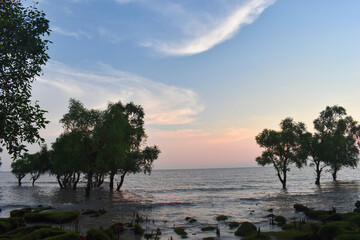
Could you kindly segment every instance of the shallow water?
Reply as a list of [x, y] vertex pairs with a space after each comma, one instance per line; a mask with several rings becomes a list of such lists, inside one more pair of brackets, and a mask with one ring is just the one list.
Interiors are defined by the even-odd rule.
[[[273, 168], [254, 167], [254, 168], [218, 169], [188, 170], [154, 170], [150, 176], [140, 174], [127, 176], [121, 192], [110, 192], [106, 186], [92, 190], [91, 199], [84, 199], [83, 184], [77, 191], [67, 190], [60, 190], [54, 178], [49, 176], [43, 176], [37, 181], [35, 187], [31, 186], [28, 176], [23, 179], [23, 186], [18, 188], [16, 179], [9, 173], [0, 171], [0, 217], [8, 217], [11, 210], [27, 206], [34, 207], [38, 205], [51, 205], [59, 209], [75, 209], [80, 210], [105, 208], [108, 213], [98, 218], [82, 217], [80, 221], [81, 231], [84, 232], [91, 227], [107, 226], [116, 221], [129, 222], [134, 219], [134, 212], [151, 220], [148, 224], [144, 224], [150, 231], [160, 227], [163, 233], [162, 239], [167, 239], [171, 236], [175, 239], [179, 239], [173, 231], [173, 226], [185, 226], [189, 235], [189, 239], [200, 239], [206, 236], [215, 236], [215, 232], [201, 233], [200, 227], [210, 225], [217, 225], [216, 216], [222, 214], [230, 216], [229, 221], [252, 221], [264, 231], [272, 229], [268, 221], [264, 216], [269, 214], [268, 209], [273, 209], [275, 215], [283, 215], [289, 218], [299, 219], [305, 217], [299, 213], [295, 213], [293, 203], [302, 203], [310, 207], [321, 209], [330, 209], [334, 205], [339, 212], [353, 211], [354, 203], [359, 199], [360, 187], [360, 169], [344, 169], [339, 172], [339, 180], [336, 184], [331, 181], [330, 173], [323, 173], [321, 188], [314, 184], [315, 177], [314, 170], [308, 167], [301, 169], [292, 168], [288, 178], [288, 191], [282, 190]], [[233, 231], [228, 230], [225, 224], [219, 223], [221, 239], [234, 239]], [[184, 219], [188, 216], [196, 218], [199, 222], [189, 225]]]

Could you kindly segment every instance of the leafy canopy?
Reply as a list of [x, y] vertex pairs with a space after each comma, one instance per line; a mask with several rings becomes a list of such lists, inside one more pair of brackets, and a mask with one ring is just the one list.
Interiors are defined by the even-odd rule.
[[46, 52], [48, 49], [48, 40], [43, 39], [44, 36], [49, 35], [49, 21], [45, 18], [45, 14], [34, 6], [27, 7], [23, 7], [20, 1], [8, 0], [2, 0], [0, 3], [0, 108], [0, 142], [3, 147], [5, 146], [10, 154], [15, 158], [26, 148], [23, 142], [35, 143], [44, 141], [39, 134], [39, 129], [44, 128], [47, 123], [44, 116], [45, 111], [41, 109], [37, 102], [31, 103], [31, 85], [35, 79], [41, 72], [41, 66], [45, 64], [49, 57]]

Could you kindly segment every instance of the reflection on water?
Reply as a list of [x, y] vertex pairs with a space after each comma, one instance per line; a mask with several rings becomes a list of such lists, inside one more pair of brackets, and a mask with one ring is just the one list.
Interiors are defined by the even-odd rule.
[[[292, 169], [288, 181], [288, 190], [283, 191], [279, 182], [272, 168], [241, 168], [237, 169], [181, 170], [173, 170], [153, 171], [152, 176], [140, 175], [131, 175], [126, 178], [122, 192], [110, 192], [106, 186], [93, 190], [90, 200], [83, 197], [85, 193], [82, 186], [75, 192], [70, 189], [60, 191], [54, 178], [42, 176], [33, 188], [30, 182], [25, 181], [22, 187], [17, 187], [15, 178], [9, 173], [0, 172], [0, 217], [7, 217], [11, 209], [27, 206], [34, 207], [38, 205], [52, 205], [59, 209], [75, 209], [80, 210], [104, 208], [108, 213], [98, 218], [82, 217], [81, 222], [83, 230], [95, 226], [107, 226], [114, 221], [128, 222], [134, 219], [134, 213], [138, 213], [153, 220], [151, 226], [163, 228], [163, 234], [175, 237], [172, 229], [173, 225], [180, 226], [185, 225], [190, 233], [196, 233], [193, 238], [189, 233], [189, 238], [198, 239], [203, 233], [199, 232], [199, 227], [206, 224], [217, 224], [215, 217], [222, 214], [231, 216], [230, 221], [250, 221], [255, 223], [265, 231], [270, 229], [267, 218], [262, 218], [268, 214], [268, 210], [272, 208], [275, 215], [283, 215], [289, 218], [302, 218], [301, 213], [294, 213], [293, 204], [301, 203], [313, 208], [324, 209], [330, 209], [333, 205], [341, 212], [352, 211], [354, 204], [359, 197], [360, 184], [358, 178], [360, 171], [350, 169], [342, 170], [339, 174], [339, 181], [335, 183], [331, 181], [331, 176], [324, 175], [321, 186], [315, 186], [314, 181], [314, 171], [310, 167], [301, 170]], [[222, 239], [231, 238], [233, 233], [221, 225]], [[199, 221], [191, 226], [184, 220], [186, 216], [194, 217]]]

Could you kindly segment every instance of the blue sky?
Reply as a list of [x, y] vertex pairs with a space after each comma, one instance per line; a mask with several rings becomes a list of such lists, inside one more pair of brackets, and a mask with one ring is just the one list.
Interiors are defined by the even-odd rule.
[[[47, 116], [52, 123], [42, 132], [49, 145], [62, 131], [59, 119], [66, 112], [70, 96], [79, 100], [89, 108], [105, 108], [108, 101], [134, 102], [143, 106], [146, 114], [146, 129], [149, 137], [148, 144], [157, 144], [163, 152], [155, 164], [155, 169], [172, 168], [230, 167], [255, 166], [254, 158], [262, 151], [256, 145], [254, 138], [263, 128], [277, 129], [281, 120], [288, 116], [307, 124], [308, 129], [312, 132], [312, 122], [325, 107], [336, 104], [343, 106], [356, 120], [360, 120], [360, 26], [360, 1], [306, 0], [184, 0], [180, 1], [162, 0], [41, 0], [37, 7], [46, 13], [52, 30], [49, 54], [51, 58], [44, 70], [44, 75], [37, 80], [33, 87], [33, 98], [40, 101], [40, 105], [49, 112]], [[2, 170], [7, 170], [11, 160], [4, 154]], [[38, 146], [30, 146], [31, 150], [36, 151]]]

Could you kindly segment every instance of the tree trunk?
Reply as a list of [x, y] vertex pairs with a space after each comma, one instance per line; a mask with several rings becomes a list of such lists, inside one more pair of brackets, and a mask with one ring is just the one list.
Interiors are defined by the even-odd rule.
[[21, 179], [22, 179], [21, 175], [19, 175], [17, 176], [18, 180], [18, 185], [20, 188], [21, 184]]
[[92, 180], [93, 176], [92, 172], [89, 172], [87, 175], [87, 185], [85, 189], [86, 192], [85, 197], [90, 197], [90, 191], [92, 187]]
[[120, 191], [121, 186], [122, 187], [124, 180], [125, 176], [127, 173], [127, 171], [125, 171], [121, 176], [121, 180], [120, 181], [117, 185], [117, 191]]
[[74, 173], [75, 176], [75, 174], [78, 176], [75, 177], [74, 175], [73, 189], [73, 191], [75, 191], [77, 186], [77, 184], [79, 181], [80, 177], [80, 173]]
[[334, 168], [336, 169], [333, 169], [332, 175], [333, 179], [333, 181], [337, 181], [337, 176], [338, 168]]
[[322, 169], [321, 167], [320, 169], [320, 162], [318, 163], [315, 162], [316, 168], [316, 179], [315, 183], [316, 185], [320, 185], [320, 180]]
[[59, 176], [57, 176], [57, 180], [60, 187], [60, 189], [64, 189], [63, 184], [62, 184]]
[[37, 174], [33, 176], [32, 176], [31, 180], [32, 178], [32, 186], [34, 186], [35, 181], [40, 177], [40, 173]]
[[283, 189], [286, 189], [286, 184], [287, 176], [287, 172], [286, 167], [283, 171], [283, 182], [282, 180]]
[[111, 171], [110, 174], [110, 178], [109, 187], [111, 191], [113, 191], [114, 185], [114, 179], [115, 173]]

